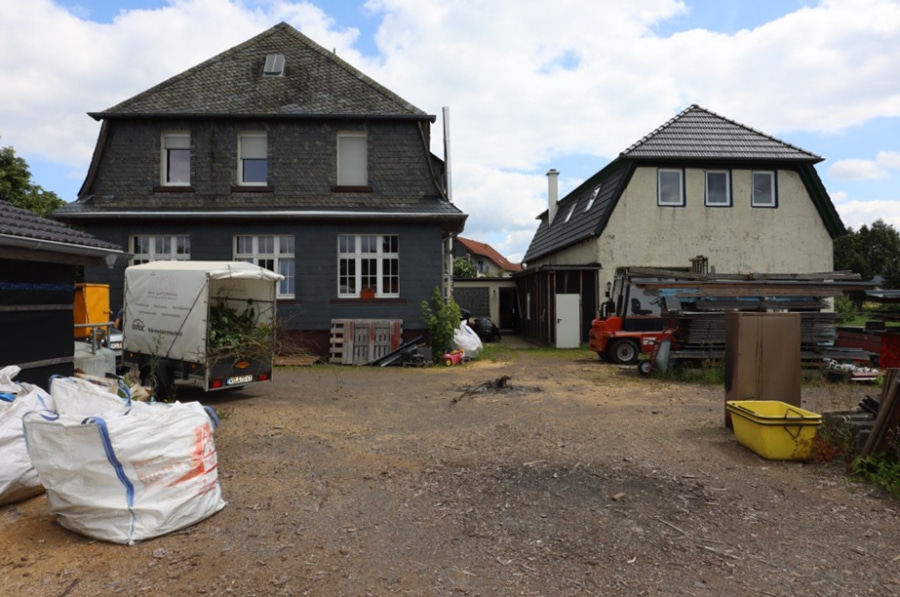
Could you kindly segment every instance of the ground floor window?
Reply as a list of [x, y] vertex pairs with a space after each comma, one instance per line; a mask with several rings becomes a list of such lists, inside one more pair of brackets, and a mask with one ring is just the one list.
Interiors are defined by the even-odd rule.
[[286, 235], [237, 235], [234, 239], [234, 258], [239, 261], [252, 263], [282, 275], [285, 279], [278, 283], [277, 298], [293, 298], [295, 294], [295, 252], [294, 237]]
[[338, 297], [350, 298], [399, 297], [399, 237], [395, 235], [354, 235], [344, 234], [338, 236]]
[[190, 237], [186, 235], [131, 235], [129, 242], [132, 255], [128, 265], [136, 265], [163, 260], [190, 260]]

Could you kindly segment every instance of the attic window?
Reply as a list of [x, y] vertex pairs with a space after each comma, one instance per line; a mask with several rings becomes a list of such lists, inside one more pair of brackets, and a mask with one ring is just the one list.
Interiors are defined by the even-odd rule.
[[603, 184], [599, 185], [593, 190], [589, 200], [585, 208], [585, 212], [589, 211], [596, 199]]
[[284, 72], [285, 59], [283, 54], [268, 54], [266, 58], [264, 69], [264, 76], [282, 76]]
[[566, 217], [565, 222], [569, 222], [577, 206], [577, 200], [572, 206]]

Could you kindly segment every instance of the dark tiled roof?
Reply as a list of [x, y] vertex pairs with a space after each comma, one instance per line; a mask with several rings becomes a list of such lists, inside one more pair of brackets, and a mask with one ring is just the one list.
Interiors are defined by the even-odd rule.
[[[121, 251], [121, 247], [104, 241], [99, 240], [91, 235], [69, 227], [63, 224], [40, 216], [30, 211], [16, 207], [5, 201], [0, 200], [0, 235], [25, 240], [43, 241], [83, 247], [114, 251]], [[44, 250], [52, 250], [44, 246]]]
[[485, 257], [492, 261], [499, 269], [510, 272], [517, 272], [522, 270], [521, 265], [513, 263], [497, 251], [489, 244], [468, 239], [461, 237], [455, 239], [471, 253]]
[[[401, 98], [287, 24], [281, 23], [253, 38], [102, 112], [90, 114], [97, 119], [118, 115], [174, 114], [199, 115], [299, 114], [304, 115], [376, 115], [430, 118], [421, 110]], [[263, 76], [266, 57], [270, 54], [282, 54], [285, 59], [283, 76]]]
[[548, 222], [549, 215], [546, 211], [539, 216], [540, 224], [523, 259], [526, 264], [531, 260], [568, 246], [596, 237], [603, 229], [622, 190], [630, 177], [633, 168], [627, 163], [620, 161], [614, 161], [570, 193], [559, 202], [557, 213], [552, 224]]
[[728, 119], [695, 105], [692, 105], [621, 153], [620, 157], [635, 159], [680, 159], [769, 160], [788, 160], [806, 162], [820, 162], [823, 158]]

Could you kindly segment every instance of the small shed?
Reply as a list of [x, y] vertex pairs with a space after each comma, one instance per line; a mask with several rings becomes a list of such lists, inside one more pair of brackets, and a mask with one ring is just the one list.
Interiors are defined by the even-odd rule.
[[124, 252], [122, 248], [0, 200], [0, 328], [5, 334], [0, 346], [0, 368], [14, 364], [22, 369], [14, 380], [32, 383], [46, 388], [51, 374], [72, 375], [74, 371], [74, 298], [79, 266], [112, 267]]

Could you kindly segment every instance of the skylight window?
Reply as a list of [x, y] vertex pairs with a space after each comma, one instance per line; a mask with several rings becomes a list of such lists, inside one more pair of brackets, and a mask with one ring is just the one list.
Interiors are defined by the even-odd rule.
[[572, 206], [565, 219], [566, 224], [569, 220], [570, 220], [575, 210], [577, 205], [577, 200]]
[[266, 58], [264, 69], [264, 76], [282, 76], [284, 71], [285, 59], [283, 54], [268, 54]]
[[596, 199], [603, 184], [599, 185], [593, 190], [589, 200], [586, 205], [585, 212], [589, 211]]

